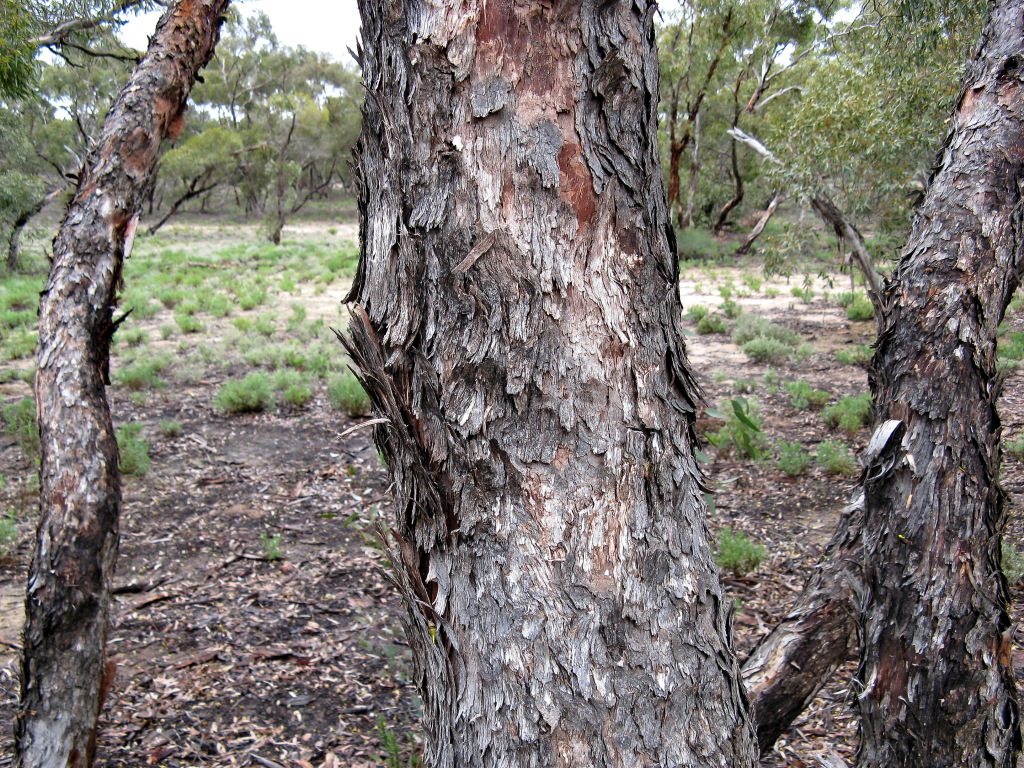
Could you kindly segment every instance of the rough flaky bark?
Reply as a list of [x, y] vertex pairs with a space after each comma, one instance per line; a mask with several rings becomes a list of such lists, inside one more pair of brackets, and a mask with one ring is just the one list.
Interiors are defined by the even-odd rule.
[[381, 418], [375, 435], [395, 480], [398, 499], [392, 559], [407, 606], [407, 630], [423, 698], [429, 764], [437, 766], [752, 766], [755, 740], [728, 636], [729, 602], [721, 593], [703, 519], [702, 480], [694, 458], [695, 386], [682, 349], [677, 275], [655, 134], [658, 65], [653, 46], [653, 2], [625, 0], [519, 5], [507, 0], [470, 0], [460, 3], [363, 0], [363, 70], [367, 91], [358, 165], [362, 250], [349, 348]]
[[102, 132], [81, 173], [78, 188], [54, 242], [54, 262], [40, 303], [38, 364], [35, 385], [42, 450], [41, 481], [41, 516], [26, 596], [26, 619], [20, 710], [15, 726], [16, 764], [25, 768], [68, 768], [93, 764], [97, 717], [111, 676], [104, 657], [110, 590], [117, 550], [120, 497], [117, 447], [105, 394], [110, 339], [115, 326], [112, 316], [123, 260], [130, 249], [140, 205], [150, 184], [158, 151], [165, 138], [176, 138], [183, 126], [186, 100], [198, 71], [212, 55], [228, 0], [179, 0], [162, 16], [147, 53], [113, 105]]
[[998, 485], [1000, 424], [997, 413], [996, 334], [1024, 263], [1021, 186], [1024, 181], [1024, 1], [1004, 0], [994, 3], [978, 56], [969, 64], [950, 132], [894, 276], [884, 291], [882, 321], [870, 381], [880, 418], [901, 420], [907, 432], [891, 470], [866, 482], [864, 649], [859, 675], [862, 730], [860, 766], [1012, 766], [1021, 759], [1021, 727], [1010, 660], [1011, 626], [1006, 610], [1007, 590], [1000, 568], [1000, 536], [1004, 522], [1003, 493]]

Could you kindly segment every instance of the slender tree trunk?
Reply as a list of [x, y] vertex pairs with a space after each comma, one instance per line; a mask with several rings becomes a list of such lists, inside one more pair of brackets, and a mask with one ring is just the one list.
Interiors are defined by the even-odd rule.
[[669, 249], [668, 212], [655, 135], [658, 76], [651, 3], [642, 0], [522, 6], [477, 0], [454, 4], [404, 0], [389, 4], [364, 0], [362, 68], [368, 90], [357, 156], [362, 252], [355, 288], [350, 350], [381, 417], [376, 436], [394, 479], [398, 497], [392, 560], [408, 608], [406, 624], [423, 698], [429, 764], [441, 767], [753, 766], [754, 736], [728, 636], [730, 602], [721, 593], [703, 518], [702, 478], [694, 458], [695, 386], [682, 348], [676, 262]]
[[853, 258], [866, 283], [868, 295], [874, 305], [877, 315], [881, 309], [879, 298], [882, 292], [883, 279], [876, 269], [862, 237], [856, 227], [851, 224], [838, 207], [827, 196], [819, 195], [810, 199], [811, 206], [823, 221], [833, 227], [836, 236], [851, 247]]
[[736, 251], [735, 255], [744, 255], [748, 253], [753, 244], [760, 236], [777, 209], [782, 197], [781, 193], [775, 192], [767, 208], [762, 214], [755, 225]]
[[[730, 142], [731, 159], [731, 168], [735, 186], [732, 198], [724, 205], [717, 218], [713, 227], [713, 232], [717, 234], [721, 233], [725, 226], [731, 213], [744, 200], [744, 187], [743, 178], [740, 172], [738, 160], [738, 153], [736, 142]], [[751, 245], [759, 234], [761, 230], [750, 241]], [[746, 245], [745, 253], [750, 246]]]
[[23, 231], [32, 218], [39, 214], [46, 205], [64, 191], [64, 187], [60, 187], [44, 195], [28, 208], [22, 211], [13, 223], [8, 239], [6, 266], [8, 272], [13, 272], [17, 267], [20, 248], [20, 238]]
[[701, 166], [700, 159], [700, 144], [702, 124], [702, 117], [699, 112], [693, 124], [693, 134], [686, 204], [682, 224], [683, 229], [693, 227], [693, 217], [696, 194], [697, 182]]
[[109, 594], [117, 550], [120, 495], [117, 448], [104, 389], [108, 374], [109, 342], [115, 326], [112, 317], [124, 257], [130, 249], [138, 214], [152, 179], [158, 149], [165, 138], [176, 138], [183, 126], [185, 103], [198, 71], [212, 55], [228, 0], [179, 0], [161, 18], [147, 53], [112, 106], [102, 133], [81, 172], [78, 189], [54, 243], [54, 261], [40, 304], [36, 397], [42, 448], [39, 538], [28, 580], [20, 710], [15, 725], [16, 765], [25, 768], [57, 768], [91, 766], [94, 756], [97, 718], [110, 678], [105, 657]]
[[1024, 253], [1021, 186], [1024, 181], [1024, 1], [995, 1], [979, 53], [969, 65], [948, 138], [897, 269], [882, 298], [884, 310], [870, 379], [880, 417], [902, 421], [907, 433], [890, 471], [866, 479], [865, 576], [870, 598], [862, 620], [865, 649], [860, 669], [862, 736], [859, 766], [1013, 766], [1021, 759], [1021, 727], [1010, 656], [1012, 626], [1006, 610], [1007, 586], [1000, 569], [1005, 497], [998, 483], [1000, 461], [995, 338], [1009, 301], [1019, 282]]

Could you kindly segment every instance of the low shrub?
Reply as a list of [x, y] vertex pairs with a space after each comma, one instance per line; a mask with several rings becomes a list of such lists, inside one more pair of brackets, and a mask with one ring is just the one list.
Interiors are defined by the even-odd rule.
[[25, 457], [31, 461], [37, 461], [41, 454], [40, 439], [38, 425], [36, 419], [36, 409], [34, 399], [29, 396], [16, 403], [5, 406], [2, 410], [2, 416], [4, 424], [4, 432], [15, 439]]
[[796, 352], [794, 348], [776, 339], [764, 337], [759, 337], [744, 343], [741, 347], [742, 351], [753, 361], [761, 363], [771, 363], [775, 364], [783, 362]]
[[372, 406], [371, 401], [356, 376], [350, 371], [345, 371], [329, 378], [327, 388], [329, 401], [334, 409], [342, 412], [351, 417], [359, 417], [369, 413]]
[[741, 347], [746, 343], [757, 338], [768, 338], [777, 340], [793, 348], [802, 341], [799, 334], [784, 326], [776, 324], [755, 315], [745, 314], [738, 319], [733, 328], [732, 337], [733, 343]]
[[701, 305], [694, 305], [687, 310], [684, 316], [692, 322], [698, 322], [709, 313], [708, 307]]
[[220, 388], [214, 400], [214, 405], [220, 410], [230, 414], [252, 413], [265, 411], [273, 406], [274, 398], [269, 379], [265, 374], [253, 373], [240, 380], [232, 380], [224, 383]]
[[5, 557], [11, 554], [17, 539], [17, 527], [16, 520], [13, 513], [9, 511], [0, 517], [0, 557]]
[[871, 347], [867, 345], [855, 345], [845, 349], [837, 350], [835, 354], [836, 359], [840, 364], [849, 365], [858, 365], [863, 366], [868, 364], [871, 360], [873, 355], [873, 351]]
[[1016, 586], [1024, 575], [1024, 554], [1014, 545], [1004, 538], [1002, 542], [1002, 570], [1010, 587]]
[[708, 313], [697, 322], [696, 327], [696, 332], [701, 335], [705, 335], [717, 333], [725, 333], [727, 329], [726, 321], [720, 315], [713, 313]]
[[170, 438], [181, 436], [183, 429], [181, 423], [176, 420], [163, 420], [159, 426], [159, 432], [163, 437]]
[[296, 407], [301, 407], [307, 404], [310, 400], [312, 396], [311, 390], [305, 384], [300, 383], [289, 386], [283, 392], [284, 401]]
[[125, 425], [117, 430], [116, 436], [118, 445], [121, 474], [142, 477], [148, 472], [151, 462], [149, 455], [149, 442], [141, 438], [142, 425], [137, 423]]
[[830, 427], [839, 428], [852, 433], [867, 426], [870, 421], [871, 411], [871, 396], [867, 392], [860, 395], [845, 397], [822, 411], [822, 419]]
[[742, 313], [742, 307], [737, 302], [730, 298], [728, 298], [722, 302], [721, 309], [727, 318], [732, 319], [738, 318]]
[[758, 402], [739, 397], [723, 403], [718, 409], [710, 409], [706, 412], [710, 417], [724, 419], [725, 423], [718, 431], [707, 435], [707, 439], [715, 448], [724, 453], [733, 449], [739, 457], [759, 460], [767, 454], [766, 442], [762, 430], [763, 419], [760, 414]]
[[830, 395], [827, 391], [814, 389], [806, 381], [791, 381], [784, 384], [784, 388], [790, 396], [790, 402], [793, 407], [803, 410], [810, 408], [821, 408], [829, 401]]
[[742, 577], [754, 570], [765, 560], [766, 552], [763, 546], [754, 543], [745, 533], [727, 528], [722, 530], [719, 536], [718, 547], [716, 554], [716, 560], [721, 570], [730, 572], [737, 577]]
[[846, 314], [849, 320], [860, 322], [871, 320], [875, 318], [875, 311], [873, 305], [867, 298], [861, 297], [856, 297], [846, 308]]
[[799, 444], [785, 441], [781, 441], [776, 446], [777, 463], [780, 469], [789, 477], [796, 477], [802, 475], [807, 469], [811, 462], [811, 457]]
[[851, 476], [856, 473], [858, 466], [856, 461], [845, 444], [841, 442], [829, 440], [819, 444], [816, 453], [817, 464], [829, 475]]

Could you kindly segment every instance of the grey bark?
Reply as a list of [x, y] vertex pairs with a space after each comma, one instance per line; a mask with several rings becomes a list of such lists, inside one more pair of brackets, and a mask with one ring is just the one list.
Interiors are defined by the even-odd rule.
[[729, 638], [729, 602], [721, 592], [704, 522], [703, 481], [694, 458], [694, 412], [699, 396], [684, 354], [667, 203], [658, 161], [655, 127], [658, 80], [652, 3], [621, 0], [522, 6], [509, 2], [433, 3], [409, 0], [386, 4], [364, 0], [361, 62], [367, 89], [357, 165], [362, 250], [348, 347], [381, 418], [375, 435], [395, 481], [398, 512], [391, 538], [397, 581], [407, 603], [406, 625], [424, 705], [428, 763], [437, 766], [752, 766], [754, 738]]
[[8, 238], [8, 244], [6, 262], [7, 271], [12, 272], [17, 268], [20, 251], [20, 240], [23, 230], [34, 217], [41, 212], [44, 207], [63, 192], [65, 188], [61, 187], [46, 194], [20, 213], [13, 223]]
[[80, 173], [78, 188], [54, 242], [54, 260], [40, 303], [38, 361], [35, 387], [42, 451], [41, 474], [41, 515], [26, 596], [26, 618], [19, 712], [15, 725], [15, 765], [24, 768], [73, 768], [92, 766], [95, 752], [97, 718], [113, 672], [105, 656], [110, 587], [115, 566], [121, 496], [117, 448], [104, 388], [108, 376], [109, 342], [115, 326], [112, 316], [123, 260], [130, 250], [139, 211], [152, 177], [158, 151], [164, 139], [177, 137], [183, 126], [186, 100], [199, 69], [211, 58], [228, 0], [179, 0], [161, 18], [146, 54], [111, 108], [101, 135]]
[[735, 255], [744, 255], [748, 253], [754, 242], [759, 238], [767, 224], [775, 213], [782, 199], [782, 195], [776, 191], [773, 196], [766, 209], [761, 215], [755, 225], [736, 251]]
[[825, 195], [819, 194], [810, 199], [811, 206], [823, 221], [832, 227], [837, 238], [845, 242], [850, 246], [853, 258], [866, 284], [867, 293], [875, 309], [877, 316], [881, 309], [879, 298], [882, 292], [883, 280], [874, 265], [873, 260], [859, 231], [844, 215], [840, 209]]
[[890, 470], [865, 482], [866, 499], [864, 580], [868, 590], [862, 618], [864, 651], [859, 672], [862, 733], [859, 766], [1013, 766], [1021, 763], [1021, 725], [1010, 656], [1012, 631], [1007, 611], [1007, 586], [1000, 569], [1000, 539], [1005, 519], [1004, 494], [998, 484], [1000, 424], [997, 411], [996, 334], [1024, 265], [1021, 186], [1024, 181], [1024, 1], [995, 1], [978, 53], [968, 67], [947, 140], [893, 278], [882, 295], [882, 321], [870, 378], [879, 418], [899, 420], [907, 432]]

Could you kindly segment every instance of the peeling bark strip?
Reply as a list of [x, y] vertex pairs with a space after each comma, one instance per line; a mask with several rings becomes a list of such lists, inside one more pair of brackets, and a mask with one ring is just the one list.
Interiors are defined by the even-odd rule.
[[1021, 725], [1010, 662], [1010, 621], [1006, 611], [1007, 589], [1000, 568], [1000, 536], [1004, 522], [1003, 493], [998, 485], [1000, 424], [997, 413], [996, 333], [1024, 265], [1021, 185], [1024, 180], [1024, 1], [995, 1], [979, 52], [969, 65], [948, 138], [892, 281], [884, 289], [881, 327], [870, 381], [880, 419], [901, 420], [906, 427], [900, 458], [886, 474], [867, 480], [864, 573], [867, 593], [862, 630], [865, 648], [859, 673], [862, 726], [861, 766], [1012, 766], [1021, 758]]
[[157, 153], [165, 138], [175, 139], [183, 126], [186, 101], [197, 74], [212, 56], [228, 0], [179, 0], [162, 16], [147, 53], [112, 107], [97, 145], [86, 160], [77, 190], [54, 243], [54, 259], [40, 305], [38, 366], [35, 386], [42, 446], [41, 517], [26, 597], [26, 621], [20, 711], [15, 727], [17, 767], [52, 768], [91, 766], [94, 757], [97, 716], [113, 669], [105, 669], [105, 646], [110, 589], [117, 551], [120, 492], [117, 452], [105, 391], [115, 294], [145, 193], [152, 180]]
[[728, 636], [729, 602], [722, 596], [709, 546], [692, 427], [698, 394], [683, 350], [674, 258], [655, 133], [658, 79], [651, 1], [522, 3], [506, 0], [362, 2], [366, 97], [363, 131], [357, 150], [362, 249], [349, 347], [379, 414], [390, 421], [375, 430], [399, 495], [392, 561], [408, 607], [407, 622], [429, 737], [428, 763], [435, 766], [753, 766], [755, 741]]

